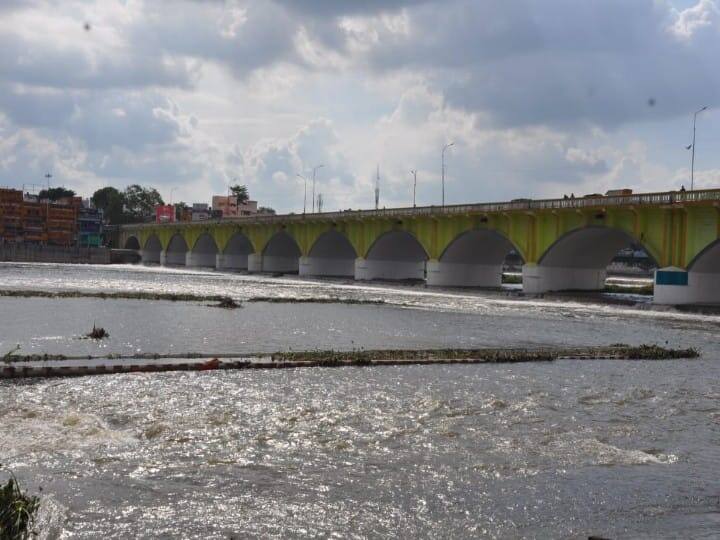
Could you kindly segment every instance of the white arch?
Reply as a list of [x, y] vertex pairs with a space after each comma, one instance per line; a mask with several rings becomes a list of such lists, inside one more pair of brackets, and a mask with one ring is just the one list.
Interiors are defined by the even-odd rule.
[[311, 248], [308, 256], [300, 258], [299, 274], [303, 275], [349, 277], [353, 277], [355, 272], [355, 261], [357, 257], [356, 251], [346, 236], [335, 230], [329, 230], [319, 236]]
[[280, 231], [273, 236], [268, 242], [265, 247], [262, 254], [262, 271], [269, 272], [297, 273], [299, 269], [299, 259], [301, 255], [301, 251], [297, 243], [291, 235], [285, 231]]
[[227, 270], [248, 270], [248, 256], [255, 251], [249, 239], [243, 233], [236, 233], [231, 237], [222, 253], [217, 255], [217, 268]]
[[377, 279], [392, 280], [425, 280], [425, 268], [428, 255], [419, 241], [411, 233], [404, 231], [391, 231], [380, 236], [369, 249], [365, 259], [357, 259], [356, 263], [355, 274], [356, 279], [367, 280]]
[[216, 243], [213, 237], [207, 233], [203, 233], [197, 239], [191, 251], [187, 252], [186, 265], [190, 267], [215, 267], [217, 255], [219, 251]]
[[162, 245], [158, 237], [153, 234], [147, 239], [143, 248], [140, 253], [141, 255], [142, 262], [148, 264], [161, 264]]
[[573, 230], [562, 236], [543, 253], [536, 265], [523, 265], [523, 291], [531, 293], [566, 290], [600, 290], [604, 289], [607, 272], [607, 267], [620, 250], [636, 243], [635, 239], [623, 230], [606, 227], [592, 226]]
[[447, 247], [438, 261], [429, 261], [427, 267], [427, 281], [429, 285], [469, 287], [500, 287], [502, 283], [502, 269], [504, 260], [514, 247], [511, 241], [497, 231], [482, 229], [467, 231], [457, 236]]
[[188, 250], [187, 244], [183, 236], [178, 233], [176, 233], [171, 239], [165, 252], [164, 264], [182, 266], [186, 265], [186, 261]]

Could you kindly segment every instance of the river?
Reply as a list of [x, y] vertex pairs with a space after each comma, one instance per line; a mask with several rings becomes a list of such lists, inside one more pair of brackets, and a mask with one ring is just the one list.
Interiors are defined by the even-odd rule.
[[[383, 537], [585, 538], [592, 534], [615, 538], [716, 538], [720, 527], [720, 414], [718, 316], [655, 309], [639, 296], [615, 295], [579, 300], [564, 297], [524, 298], [511, 288], [497, 292], [429, 289], [425, 287], [238, 275], [152, 267], [51, 265], [0, 263], [0, 289], [172, 292], [230, 296], [240, 301], [255, 297], [330, 298], [384, 301], [381, 305], [246, 302], [240, 310], [221, 310], [199, 302], [0, 297], [0, 352], [19, 345], [24, 353], [90, 354], [172, 352], [243, 353], [320, 349], [629, 344], [649, 343], [702, 349], [702, 358], [690, 361], [560, 361], [538, 364], [413, 366], [113, 375], [67, 379], [0, 381], [0, 463], [12, 469], [31, 492], [42, 488], [41, 534], [46, 538], [106, 538]], [[108, 329], [111, 338], [100, 343], [79, 338], [96, 323]]]

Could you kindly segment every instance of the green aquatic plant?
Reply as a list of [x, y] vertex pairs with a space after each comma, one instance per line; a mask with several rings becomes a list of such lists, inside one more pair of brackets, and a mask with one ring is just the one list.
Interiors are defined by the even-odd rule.
[[16, 478], [12, 472], [8, 471], [10, 476], [6, 484], [0, 487], [0, 540], [23, 540], [37, 535], [33, 528], [40, 505], [40, 497], [24, 494]]

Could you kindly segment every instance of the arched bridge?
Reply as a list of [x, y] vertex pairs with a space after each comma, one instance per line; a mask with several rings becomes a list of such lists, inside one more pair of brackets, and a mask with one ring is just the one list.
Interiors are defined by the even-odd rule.
[[143, 262], [257, 272], [297, 273], [310, 276], [344, 276], [361, 280], [382, 279], [425, 279], [429, 285], [500, 287], [503, 261], [513, 249], [523, 260], [523, 289], [531, 293], [560, 290], [594, 290], [604, 288], [607, 266], [620, 249], [634, 244], [642, 246], [660, 269], [656, 272], [655, 301], [663, 303], [720, 303], [720, 189], [686, 192], [674, 192], [545, 200], [521, 200], [499, 203], [338, 212], [314, 214], [262, 215], [212, 221], [129, 225], [121, 227], [119, 246], [140, 251]]

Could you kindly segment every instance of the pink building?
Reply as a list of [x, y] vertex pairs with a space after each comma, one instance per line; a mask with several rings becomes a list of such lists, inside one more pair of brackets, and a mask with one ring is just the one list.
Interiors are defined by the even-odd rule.
[[174, 206], [170, 205], [159, 205], [155, 207], [156, 215], [156, 222], [159, 223], [175, 222], [175, 210]]
[[256, 214], [257, 212], [257, 201], [248, 201], [244, 204], [238, 204], [236, 196], [212, 196], [212, 209], [216, 211], [221, 211], [223, 217], [235, 217]]

